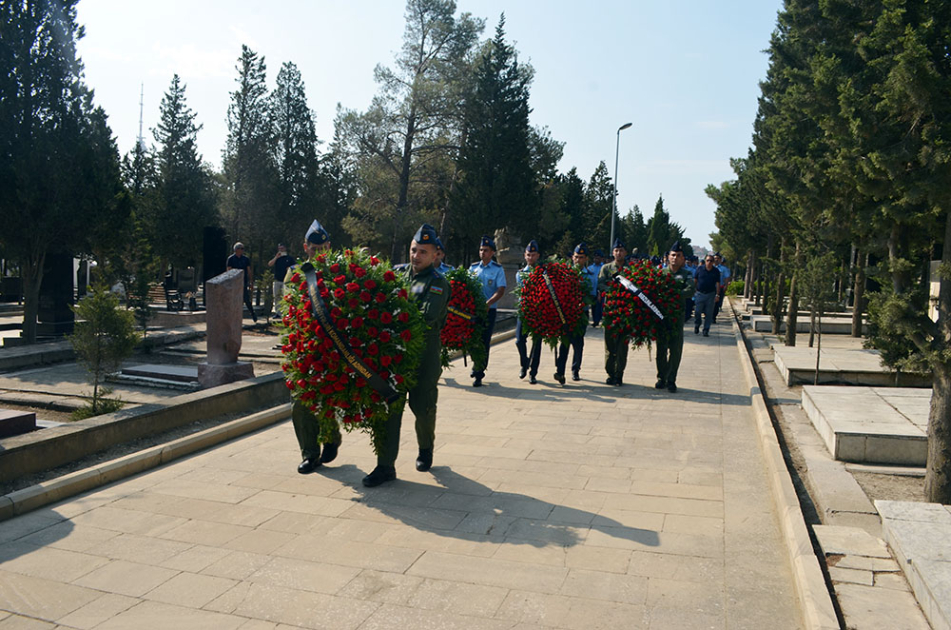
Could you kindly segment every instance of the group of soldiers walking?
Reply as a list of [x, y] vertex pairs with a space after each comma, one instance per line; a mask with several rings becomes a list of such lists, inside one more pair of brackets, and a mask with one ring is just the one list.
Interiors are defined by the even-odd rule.
[[[451, 289], [443, 274], [453, 268], [444, 262], [445, 252], [434, 228], [424, 223], [415, 234], [410, 246], [410, 262], [393, 268], [410, 284], [409, 296], [419, 308], [428, 327], [415, 385], [404, 397], [390, 406], [391, 412], [385, 426], [384, 443], [377, 456], [377, 465], [363, 480], [364, 486], [373, 487], [396, 479], [395, 463], [398, 455], [403, 411], [407, 401], [414, 415], [418, 449], [416, 469], [421, 472], [429, 471], [433, 463], [438, 385], [442, 373], [440, 334], [446, 320]], [[500, 301], [507, 287], [504, 269], [494, 259], [496, 247], [492, 237], [483, 236], [480, 245], [480, 260], [471, 264], [469, 270], [482, 287], [488, 315], [481, 342], [485, 348], [484, 358], [470, 371], [474, 388], [483, 385]], [[302, 458], [297, 472], [308, 475], [336, 458], [341, 441], [339, 430], [321, 445], [319, 420], [302, 402], [294, 401], [292, 419]], [[586, 279], [592, 303], [596, 306], [629, 261], [625, 244], [618, 239], [613, 244], [613, 260], [600, 266], [592, 264], [588, 246], [582, 242], [574, 248], [572, 263]], [[676, 380], [682, 354], [684, 321], [665, 321], [667, 335], [659, 335], [656, 348], [657, 388], [677, 392]], [[698, 285], [695, 276], [686, 265], [680, 243], [675, 243], [666, 257], [665, 272], [672, 275], [684, 304], [684, 311], [689, 314]], [[622, 387], [630, 340], [624, 337], [605, 333], [605, 367], [608, 385]], [[581, 331], [556, 348], [554, 378], [560, 385], [565, 386], [569, 348], [572, 352], [571, 375], [572, 381], [580, 381], [585, 331]], [[533, 336], [529, 350], [529, 336], [520, 319], [516, 324], [516, 344], [520, 360], [519, 379], [528, 376], [530, 384], [536, 384], [541, 354], [541, 340]], [[331, 247], [330, 234], [315, 220], [305, 235], [303, 247], [306, 260]], [[521, 286], [541, 258], [538, 243], [532, 239], [524, 250], [525, 266], [516, 273], [516, 285]], [[597, 326], [600, 312], [593, 310], [592, 326]], [[297, 268], [293, 266], [286, 271], [290, 276]]]

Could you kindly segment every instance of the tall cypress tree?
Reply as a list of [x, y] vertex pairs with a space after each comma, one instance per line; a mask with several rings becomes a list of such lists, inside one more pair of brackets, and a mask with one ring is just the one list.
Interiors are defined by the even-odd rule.
[[232, 92], [227, 114], [228, 138], [223, 154], [223, 168], [225, 183], [225, 193], [222, 208], [223, 218], [233, 238], [248, 240], [254, 239], [258, 246], [252, 249], [252, 254], [266, 254], [261, 248], [264, 241], [272, 239], [273, 216], [276, 210], [274, 202], [275, 172], [271, 147], [272, 131], [266, 82], [266, 65], [263, 57], [243, 45], [237, 65], [236, 89]]
[[[610, 248], [611, 220], [612, 215], [615, 211], [613, 205], [614, 185], [604, 161], [600, 161], [585, 188], [583, 200], [583, 207], [584, 225], [581, 233], [585, 241], [593, 247], [606, 247]], [[615, 214], [615, 221], [617, 225], [617, 218]]]
[[[274, 140], [273, 150], [278, 176], [278, 206], [276, 222], [284, 233], [300, 236], [314, 218], [320, 218], [322, 225], [327, 218], [318, 215], [317, 203], [319, 167], [317, 149], [318, 142], [313, 112], [308, 106], [305, 86], [300, 71], [293, 62], [284, 62], [277, 76], [276, 86], [270, 97], [271, 121]], [[325, 225], [328, 229], [333, 230], [332, 222], [328, 221]]]
[[[216, 224], [215, 199], [210, 176], [203, 164], [197, 149], [197, 133], [202, 127], [195, 123], [196, 115], [187, 105], [184, 85], [176, 73], [160, 104], [160, 122], [152, 133], [159, 147], [153, 149], [157, 173], [155, 185], [155, 203], [150, 204], [149, 228], [152, 232], [156, 254], [164, 260], [176, 265], [194, 265], [201, 260], [203, 228]], [[187, 225], [191, 229], [181, 229]]]
[[504, 14], [496, 29], [495, 37], [487, 46], [477, 67], [474, 90], [466, 102], [466, 141], [459, 158], [462, 176], [455, 195], [458, 230], [470, 244], [482, 233], [492, 234], [496, 229], [509, 228], [520, 236], [526, 236], [535, 227], [531, 221], [540, 201], [537, 191], [530, 144], [529, 105], [529, 88], [532, 77], [532, 68], [519, 64], [514, 47], [505, 42]]

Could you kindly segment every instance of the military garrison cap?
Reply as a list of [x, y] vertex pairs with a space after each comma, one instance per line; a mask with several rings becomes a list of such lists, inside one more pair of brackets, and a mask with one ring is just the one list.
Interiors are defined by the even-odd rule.
[[494, 241], [491, 237], [487, 235], [482, 235], [481, 240], [480, 247], [490, 247], [494, 251], [496, 251], [496, 245]]
[[613, 249], [623, 249], [627, 250], [623, 242], [620, 238], [616, 238], [613, 244]]
[[590, 255], [589, 254], [588, 246], [583, 241], [575, 247], [574, 252], [576, 254], [580, 254], [586, 256]]
[[435, 230], [430, 224], [423, 223], [415, 235], [414, 240], [419, 244], [439, 246], [438, 237]]
[[437, 237], [435, 242], [437, 247], [437, 248], [443, 250], [445, 249], [441, 240], [437, 235]]
[[305, 240], [316, 245], [320, 245], [329, 242], [330, 238], [329, 234], [317, 220], [314, 220], [305, 235]]
[[537, 241], [533, 239], [526, 245], [525, 252], [528, 253], [535, 253], [539, 252], [539, 249]]
[[679, 252], [683, 253], [683, 249], [680, 240], [676, 240], [671, 246], [668, 251], [671, 252]]

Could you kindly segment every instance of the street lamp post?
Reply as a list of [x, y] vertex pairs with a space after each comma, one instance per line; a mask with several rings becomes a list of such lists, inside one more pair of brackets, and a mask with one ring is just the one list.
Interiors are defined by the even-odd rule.
[[629, 122], [619, 127], [617, 131], [616, 153], [615, 172], [615, 176], [613, 181], [612, 210], [611, 220], [610, 241], [608, 247], [608, 251], [612, 251], [615, 238], [615, 217], [617, 213], [617, 199], [616, 195], [617, 189], [618, 164], [619, 150], [619, 142], [620, 132], [631, 127], [633, 123]]

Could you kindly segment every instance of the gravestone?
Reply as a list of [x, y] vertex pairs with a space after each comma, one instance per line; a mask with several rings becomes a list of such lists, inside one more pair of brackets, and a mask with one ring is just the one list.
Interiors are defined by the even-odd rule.
[[0, 409], [0, 438], [23, 434], [36, 430], [36, 413], [11, 410]]
[[203, 388], [207, 388], [253, 377], [253, 368], [250, 363], [237, 361], [242, 341], [243, 270], [231, 269], [205, 282], [206, 320], [207, 361], [198, 365], [198, 379]]
[[71, 255], [60, 253], [48, 253], [46, 258], [43, 277], [40, 288], [37, 317], [37, 335], [43, 337], [57, 337], [72, 333], [74, 329], [74, 314], [70, 307], [73, 303], [74, 278], [73, 273], [73, 259]]

